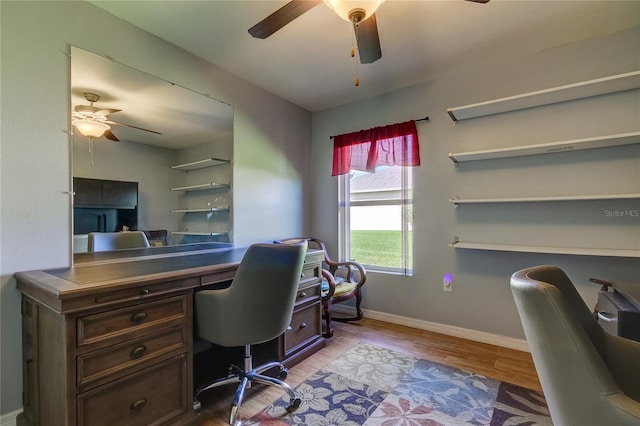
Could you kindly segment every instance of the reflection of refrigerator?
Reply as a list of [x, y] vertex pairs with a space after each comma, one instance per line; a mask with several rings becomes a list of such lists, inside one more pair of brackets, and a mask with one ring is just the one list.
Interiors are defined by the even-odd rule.
[[128, 182], [104, 180], [74, 177], [74, 235], [80, 235], [92, 232], [115, 232], [122, 231], [124, 226], [132, 230], [136, 230], [138, 225], [137, 220], [138, 182]]

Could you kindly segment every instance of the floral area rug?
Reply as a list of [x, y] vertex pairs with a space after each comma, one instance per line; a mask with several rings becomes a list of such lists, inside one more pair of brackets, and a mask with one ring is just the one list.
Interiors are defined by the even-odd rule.
[[360, 343], [330, 363], [295, 389], [303, 402], [295, 412], [287, 413], [288, 395], [284, 396], [250, 419], [243, 422], [243, 426], [319, 425], [324, 426], [416, 426], [459, 425], [552, 425], [544, 397], [541, 393], [505, 383], [476, 374], [449, 367], [388, 349]]

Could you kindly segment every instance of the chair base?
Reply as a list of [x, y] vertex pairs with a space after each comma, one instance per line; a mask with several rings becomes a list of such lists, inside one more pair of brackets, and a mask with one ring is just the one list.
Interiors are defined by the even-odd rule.
[[[232, 383], [240, 383], [235, 393], [234, 399], [231, 407], [229, 419], [229, 424], [235, 426], [240, 424], [237, 418], [239, 408], [244, 398], [245, 390], [250, 387], [252, 382], [277, 386], [287, 391], [290, 397], [290, 402], [287, 411], [291, 412], [297, 409], [301, 405], [301, 400], [297, 395], [291, 386], [283, 381], [287, 376], [288, 371], [280, 362], [271, 362], [260, 366], [256, 368], [251, 369], [251, 356], [245, 358], [245, 365], [248, 365], [249, 371], [246, 371], [232, 364], [229, 369], [229, 375], [223, 378], [218, 379], [209, 384], [202, 385], [194, 392], [193, 409], [198, 412], [201, 408], [201, 403], [198, 398], [202, 393], [210, 389]], [[280, 369], [277, 378], [264, 375], [261, 373], [277, 367]]]

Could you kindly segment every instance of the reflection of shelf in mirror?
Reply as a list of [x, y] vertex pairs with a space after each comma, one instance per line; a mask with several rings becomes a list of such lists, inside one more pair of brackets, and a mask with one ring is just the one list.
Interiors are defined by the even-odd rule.
[[173, 169], [186, 171], [204, 168], [217, 166], [227, 164], [231, 161], [217, 158], [209, 158], [205, 159], [188, 163], [172, 166], [170, 167]]
[[190, 213], [209, 212], [213, 212], [226, 211], [230, 210], [228, 206], [224, 207], [212, 207], [208, 208], [192, 209], [182, 209], [170, 210], [171, 213]]
[[457, 249], [468, 249], [498, 251], [520, 252], [533, 253], [558, 254], [597, 256], [624, 257], [629, 257], [640, 258], [640, 249], [608, 249], [586, 248], [557, 247], [539, 246], [508, 245], [500, 244], [478, 243], [455, 241], [448, 246]]
[[228, 188], [229, 186], [228, 184], [224, 184], [212, 182], [208, 183], [188, 186], [171, 188], [172, 191], [196, 191], [213, 189], [222, 188]]
[[546, 89], [467, 105], [446, 110], [454, 122], [461, 120], [485, 116], [562, 102], [633, 89], [640, 88], [640, 70], [626, 73]]
[[226, 235], [229, 233], [227, 232], [199, 232], [179, 231], [171, 231], [171, 234], [180, 235], [184, 235], [205, 236], [217, 236]]
[[472, 161], [503, 158], [556, 153], [571, 151], [591, 149], [634, 144], [640, 143], [640, 132], [626, 133], [571, 140], [523, 146], [489, 150], [475, 151], [455, 153], [450, 153], [449, 157], [454, 163]]
[[467, 199], [451, 198], [447, 201], [457, 205], [460, 204], [470, 204], [493, 203], [508, 203], [531, 202], [543, 202], [566, 201], [620, 200], [635, 199], [640, 199], [640, 193], [634, 193], [630, 194], [620, 194], [598, 195], [563, 196], [530, 197], [497, 198], [475, 199]]

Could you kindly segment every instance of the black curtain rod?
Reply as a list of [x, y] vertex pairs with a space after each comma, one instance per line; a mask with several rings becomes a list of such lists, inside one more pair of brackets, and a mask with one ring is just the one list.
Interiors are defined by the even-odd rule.
[[[429, 121], [429, 116], [426, 116], [426, 117], [419, 119], [413, 120], [416, 122], [425, 121]], [[329, 139], [332, 139], [336, 136], [330, 136]]]

